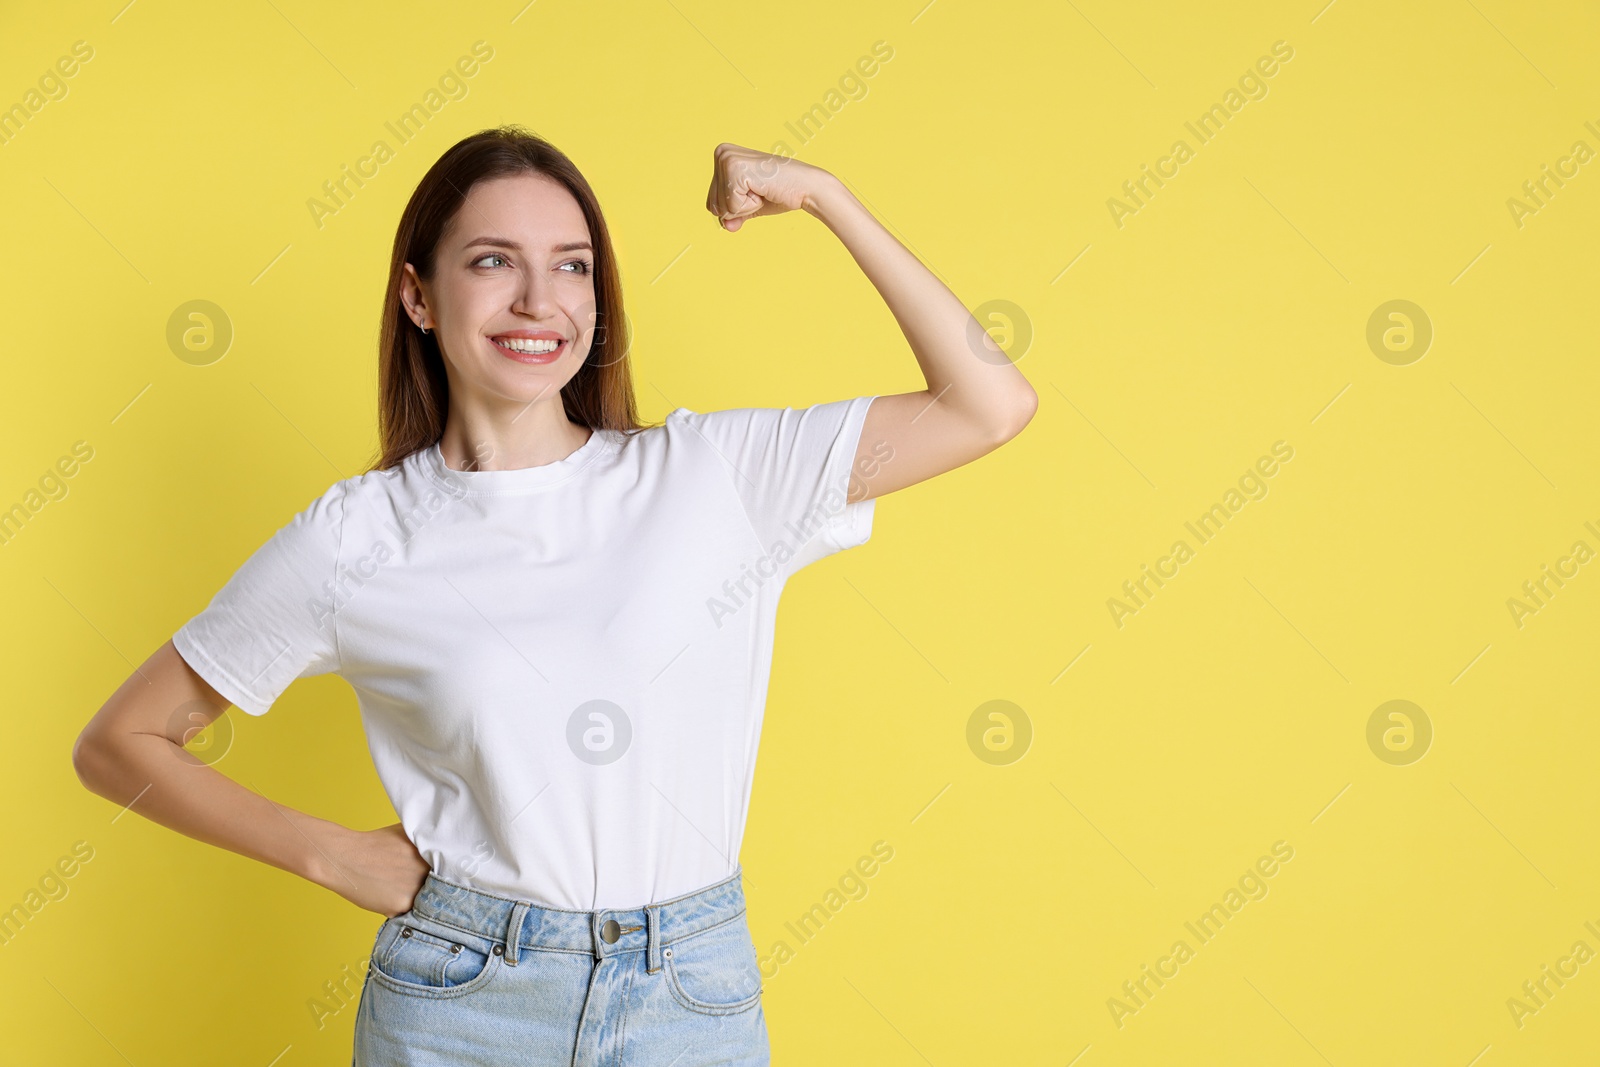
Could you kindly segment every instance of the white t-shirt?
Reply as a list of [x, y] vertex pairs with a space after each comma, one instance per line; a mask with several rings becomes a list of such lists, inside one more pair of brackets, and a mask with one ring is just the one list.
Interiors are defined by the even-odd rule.
[[763, 717], [779, 598], [786, 579], [807, 564], [868, 540], [876, 500], [845, 503], [870, 395], [802, 408], [747, 408], [698, 413], [682, 408], [638, 434], [599, 430], [565, 459], [532, 468], [462, 472], [445, 467], [436, 443], [396, 466], [336, 482], [250, 556], [208, 604], [173, 635], [174, 646], [199, 675], [246, 713], [261, 716], [293, 680], [335, 671], [354, 687], [375, 769], [412, 843], [438, 876], [488, 892], [570, 910], [633, 907], [678, 896], [729, 877], [738, 863]]

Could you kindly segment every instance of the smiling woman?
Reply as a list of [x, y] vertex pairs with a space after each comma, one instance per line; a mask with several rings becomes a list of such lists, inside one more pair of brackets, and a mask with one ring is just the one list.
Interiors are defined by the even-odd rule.
[[[375, 468], [387, 469], [420, 447], [436, 442], [452, 470], [536, 467], [568, 455], [587, 439], [583, 427], [631, 432], [642, 429], [634, 407], [619, 277], [601, 209], [586, 181], [566, 157], [535, 137], [521, 143], [486, 138], [456, 146], [424, 179], [400, 223], [382, 331], [381, 410], [392, 422], [382, 430], [386, 447]], [[449, 390], [422, 408], [402, 401], [420, 379], [437, 386], [441, 374]], [[501, 433], [502, 420], [466, 415], [480, 407], [518, 412], [514, 432]], [[447, 395], [465, 403], [462, 417], [436, 426]]]
[[[637, 420], [618, 267], [605, 219], [588, 183], [565, 154], [519, 127], [498, 127], [458, 142], [422, 178], [397, 226], [379, 332], [379, 453], [368, 471], [330, 486], [274, 533], [115, 695], [80, 737], [73, 764], [94, 791], [190, 835], [297, 873], [381, 916], [355, 1026], [355, 1063], [594, 1063], [626, 1041], [631, 1065], [764, 1064], [770, 1059], [758, 957], [748, 924], [740, 859], [772, 660], [779, 598], [790, 575], [870, 539], [877, 496], [978, 458], [1021, 430], [1037, 398], [957, 299], [826, 172], [795, 161], [720, 144], [707, 207], [730, 234], [759, 217], [804, 207], [838, 234], [902, 323], [928, 389], [888, 396], [856, 395], [800, 408], [675, 409], [655, 426]], [[164, 710], [194, 703], [262, 716], [295, 679], [335, 672], [354, 688], [375, 769], [401, 822], [361, 832], [268, 802], [182, 750], [204, 715], [175, 719]], [[736, 610], [706, 611], [708, 590], [735, 598]]]

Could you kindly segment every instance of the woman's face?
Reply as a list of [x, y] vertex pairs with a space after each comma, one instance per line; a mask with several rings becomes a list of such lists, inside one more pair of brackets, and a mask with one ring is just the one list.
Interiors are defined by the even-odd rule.
[[404, 299], [414, 309], [420, 292], [424, 318], [441, 346], [453, 395], [472, 394], [529, 404], [549, 397], [558, 403], [559, 391], [576, 373], [591, 350], [595, 321], [594, 253], [586, 221], [577, 200], [560, 184], [536, 174], [487, 180], [474, 186], [447, 228], [436, 251], [434, 278], [424, 284], [407, 263]]

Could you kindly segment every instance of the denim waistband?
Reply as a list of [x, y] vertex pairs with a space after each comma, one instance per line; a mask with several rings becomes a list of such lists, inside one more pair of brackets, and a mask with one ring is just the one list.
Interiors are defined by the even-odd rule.
[[727, 879], [678, 897], [637, 907], [579, 911], [553, 908], [525, 900], [506, 898], [454, 883], [429, 871], [410, 913], [474, 933], [497, 943], [496, 953], [503, 951], [506, 965], [516, 966], [521, 952], [533, 949], [589, 953], [598, 958], [642, 951], [647, 952], [647, 970], [652, 974], [662, 969], [661, 947], [740, 917], [745, 912], [741, 863]]

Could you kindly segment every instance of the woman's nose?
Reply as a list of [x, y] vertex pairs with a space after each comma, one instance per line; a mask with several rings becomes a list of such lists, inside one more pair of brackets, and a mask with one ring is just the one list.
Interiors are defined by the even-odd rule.
[[535, 318], [543, 318], [555, 305], [552, 282], [542, 276], [534, 275], [529, 278], [519, 294], [513, 306], [513, 310]]

